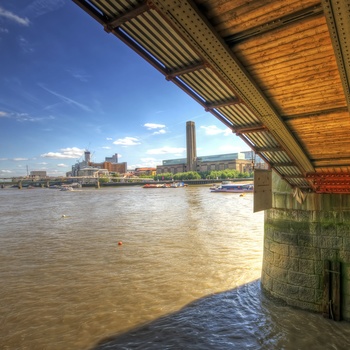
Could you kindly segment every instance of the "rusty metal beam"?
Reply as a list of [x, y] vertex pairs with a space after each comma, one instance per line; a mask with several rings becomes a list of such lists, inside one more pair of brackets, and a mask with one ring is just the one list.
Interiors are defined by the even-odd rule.
[[321, 189], [316, 189], [315, 192], [318, 193], [323, 194], [327, 193], [332, 194], [330, 193], [345, 194], [349, 194], [350, 192], [350, 188], [319, 188]]
[[340, 155], [335, 158], [334, 157], [330, 158], [324, 158], [320, 157], [320, 158], [316, 160], [317, 159], [311, 159], [312, 162], [317, 163], [326, 162], [330, 163], [339, 161], [343, 161], [350, 162], [350, 156], [342, 156]]
[[296, 179], [303, 178], [305, 177], [301, 174], [299, 175], [282, 175], [281, 177], [284, 179]]
[[276, 167], [295, 167], [295, 164], [292, 162], [286, 162], [284, 163], [272, 163], [271, 166]]
[[315, 179], [320, 180], [322, 179], [327, 180], [331, 179], [335, 180], [339, 180], [341, 179], [350, 181], [350, 174], [348, 173], [309, 173], [305, 175], [307, 179]]
[[332, 40], [333, 47], [345, 95], [347, 102], [349, 113], [350, 111], [350, 39], [350, 4], [349, 0], [320, 0], [324, 9], [324, 13], [326, 18], [331, 40]]
[[325, 169], [329, 170], [331, 167], [334, 170], [339, 168], [343, 170], [340, 171], [344, 171], [346, 169], [350, 171], [350, 167], [349, 163], [341, 163], [337, 164], [321, 165], [317, 165], [316, 163], [315, 168], [318, 169]]
[[348, 156], [339, 156], [336, 158], [327, 158], [311, 159], [312, 163], [316, 169], [329, 168], [345, 168], [350, 169], [350, 157]]
[[312, 118], [322, 116], [329, 114], [337, 113], [346, 112], [348, 111], [347, 107], [337, 107], [339, 108], [325, 109], [327, 110], [318, 111], [307, 113], [293, 115], [283, 116], [282, 117], [285, 122], [288, 121], [297, 119], [308, 118]]
[[243, 102], [241, 100], [237, 98], [233, 98], [233, 99], [225, 101], [214, 103], [207, 103], [205, 109], [207, 111], [209, 111], [213, 109], [216, 109], [233, 105], [238, 104]]
[[350, 173], [309, 173], [311, 174], [306, 174], [306, 178], [314, 189], [315, 193], [350, 193]]
[[146, 2], [140, 4], [132, 10], [128, 12], [123, 15], [110, 20], [106, 23], [104, 27], [106, 32], [111, 32], [113, 29], [118, 27], [124, 23], [129, 21], [145, 12], [149, 10], [150, 8], [147, 1], [144, 1]]
[[199, 62], [187, 67], [186, 67], [176, 70], [171, 70], [167, 71], [166, 78], [168, 81], [172, 80], [176, 77], [181, 75], [208, 68], [209, 66], [207, 63]]
[[298, 21], [311, 16], [321, 15], [323, 13], [323, 9], [321, 5], [315, 5], [310, 7], [309, 7], [285, 16], [279, 18], [272, 21], [239, 33], [234, 35], [229, 36], [224, 39], [227, 44], [231, 47], [235, 44], [242, 41], [250, 38], [254, 36], [262, 34], [281, 27], [289, 24], [293, 22]]
[[236, 128], [232, 131], [238, 136], [241, 134], [246, 134], [259, 132], [268, 131], [267, 127], [263, 125], [261, 125], [257, 126], [245, 127], [240, 128]]

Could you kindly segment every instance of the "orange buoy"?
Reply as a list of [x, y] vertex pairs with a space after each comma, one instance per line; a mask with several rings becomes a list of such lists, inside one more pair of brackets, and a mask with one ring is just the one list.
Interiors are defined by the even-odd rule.
[[122, 245], [123, 244], [120, 240], [118, 243], [118, 245]]

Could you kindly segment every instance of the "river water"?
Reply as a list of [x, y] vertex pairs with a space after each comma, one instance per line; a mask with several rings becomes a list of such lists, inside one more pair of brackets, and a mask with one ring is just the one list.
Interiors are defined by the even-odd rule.
[[293, 309], [272, 301], [263, 294], [260, 285], [263, 239], [263, 213], [253, 213], [252, 195], [211, 193], [207, 187], [192, 187], [172, 189], [145, 189], [138, 187], [87, 189], [72, 192], [47, 189], [0, 189], [0, 349], [47, 349], [51, 350], [110, 349], [315, 349], [350, 349], [350, 323], [325, 320], [321, 315]]

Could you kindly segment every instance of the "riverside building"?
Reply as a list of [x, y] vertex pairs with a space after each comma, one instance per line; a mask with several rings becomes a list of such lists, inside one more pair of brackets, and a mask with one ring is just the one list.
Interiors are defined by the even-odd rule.
[[[112, 173], [125, 174], [127, 171], [127, 162], [118, 163], [118, 154], [115, 154], [111, 157], [106, 157], [104, 162], [99, 163], [91, 162], [91, 153], [88, 151], [84, 151], [84, 160], [73, 165], [71, 173], [67, 173], [67, 176], [77, 177], [78, 176], [100, 176], [101, 174], [106, 175]], [[93, 173], [94, 175], [90, 175]]]
[[189, 120], [186, 124], [186, 140], [187, 158], [162, 160], [162, 165], [157, 166], [157, 174], [167, 173], [169, 172], [174, 174], [182, 172], [194, 171], [198, 172], [213, 171], [218, 171], [227, 169], [236, 170], [240, 172], [249, 172], [253, 171], [253, 167], [258, 165], [259, 169], [267, 169], [267, 166], [260, 157], [254, 155], [253, 151], [248, 151], [235, 153], [203, 156], [197, 157], [196, 144], [195, 123]]

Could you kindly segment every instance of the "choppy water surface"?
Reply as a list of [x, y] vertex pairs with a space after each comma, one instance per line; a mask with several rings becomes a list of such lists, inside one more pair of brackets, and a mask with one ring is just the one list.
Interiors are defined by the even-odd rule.
[[348, 349], [350, 345], [350, 323], [326, 321], [321, 316], [276, 304], [262, 295], [259, 281], [261, 268], [263, 237], [263, 213], [252, 213], [252, 196], [248, 194], [241, 198], [238, 194], [210, 193], [208, 187], [194, 187], [174, 189], [143, 189], [139, 187], [91, 189], [73, 192], [44, 189], [1, 189], [0, 195], [0, 349], [255, 349]]

